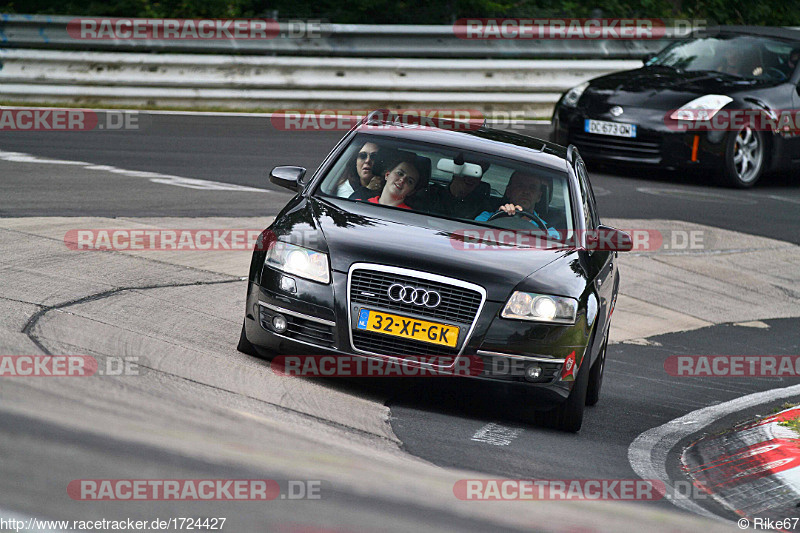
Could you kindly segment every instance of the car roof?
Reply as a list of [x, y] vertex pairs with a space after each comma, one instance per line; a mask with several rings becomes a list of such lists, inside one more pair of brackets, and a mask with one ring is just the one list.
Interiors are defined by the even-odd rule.
[[715, 26], [697, 30], [696, 37], [711, 36], [716, 34], [729, 35], [745, 35], [762, 37], [775, 38], [784, 40], [800, 42], [800, 29], [779, 27], [759, 26]]
[[459, 124], [453, 123], [453, 129], [381, 121], [380, 125], [392, 125], [386, 128], [376, 127], [375, 123], [363, 124], [354, 129], [358, 133], [363, 133], [390, 138], [437, 144], [450, 148], [455, 148], [539, 164], [556, 170], [565, 171], [567, 162], [567, 149], [560, 145], [541, 139], [513, 132], [495, 129], [485, 126], [475, 127], [463, 122], [464, 129], [457, 131]]

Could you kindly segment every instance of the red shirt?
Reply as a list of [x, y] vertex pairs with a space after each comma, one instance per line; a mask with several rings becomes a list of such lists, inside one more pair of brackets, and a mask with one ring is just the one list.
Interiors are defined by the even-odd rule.
[[[375, 196], [375, 197], [370, 198], [366, 201], [377, 204], [379, 203], [379, 196]], [[406, 209], [410, 209], [412, 208], [403, 202], [393, 207], [396, 207]]]

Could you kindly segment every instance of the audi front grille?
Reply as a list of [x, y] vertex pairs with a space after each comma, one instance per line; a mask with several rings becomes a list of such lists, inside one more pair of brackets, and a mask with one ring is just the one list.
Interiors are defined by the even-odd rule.
[[[469, 338], [472, 328], [485, 299], [485, 292], [481, 287], [458, 280], [411, 270], [379, 265], [355, 266], [350, 271], [349, 306], [351, 317], [355, 309], [363, 307], [374, 310], [395, 313], [410, 317], [456, 325], [466, 333], [456, 348], [443, 347], [402, 338], [351, 329], [353, 348], [359, 351], [396, 356], [419, 355], [454, 355], [460, 353]], [[407, 288], [405, 300], [411, 300], [411, 290], [418, 289], [420, 294], [415, 301], [402, 301], [397, 285]], [[430, 291], [431, 297], [426, 301], [422, 294]], [[388, 293], [393, 286], [392, 297]]]
[[[481, 294], [468, 289], [390, 273], [367, 270], [354, 270], [352, 276], [350, 294], [351, 303], [361, 304], [415, 315], [441, 321], [471, 324], [474, 319], [482, 300]], [[435, 308], [389, 299], [388, 289], [395, 284], [437, 292], [441, 297], [441, 302]]]

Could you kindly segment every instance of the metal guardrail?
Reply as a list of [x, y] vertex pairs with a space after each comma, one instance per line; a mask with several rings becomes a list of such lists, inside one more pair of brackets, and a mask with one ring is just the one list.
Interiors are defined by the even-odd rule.
[[82, 40], [69, 35], [68, 25], [76, 16], [0, 15], [0, 101], [86, 106], [101, 105], [257, 109], [366, 109], [375, 107], [469, 109], [485, 113], [514, 112], [537, 117], [549, 116], [561, 92], [584, 81], [615, 71], [639, 67], [641, 58], [664, 47], [670, 40], [468, 40], [458, 38], [453, 26], [433, 26], [320, 24], [316, 37], [293, 38], [286, 35], [290, 27], [281, 22], [279, 35], [275, 39], [180, 40], [130, 39]]
[[278, 109], [363, 109], [376, 107], [470, 109], [486, 113], [515, 111], [530, 116], [548, 116], [561, 93], [583, 81], [615, 71], [636, 68], [642, 63], [636, 60], [527, 60], [328, 58], [214, 55], [208, 54], [153, 54], [0, 49], [0, 100], [88, 105], [108, 103], [123, 105], [176, 106]]
[[[286, 36], [257, 40], [134, 40], [130, 39], [82, 40], [71, 37], [67, 31], [67, 24], [76, 18], [69, 16], [14, 15], [0, 15], [0, 46], [10, 48], [110, 51], [121, 51], [269, 55], [359, 57], [475, 58], [518, 59], [639, 59], [662, 48], [669, 43], [669, 39], [645, 40], [568, 40], [528, 39], [470, 40], [457, 38], [453, 26], [435, 25], [374, 25], [324, 24], [320, 26], [319, 37], [294, 38]], [[286, 34], [287, 24], [281, 23], [281, 34]]]

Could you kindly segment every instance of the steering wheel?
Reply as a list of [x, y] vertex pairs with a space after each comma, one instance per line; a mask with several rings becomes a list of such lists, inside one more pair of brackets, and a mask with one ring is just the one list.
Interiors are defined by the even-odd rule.
[[782, 70], [776, 67], [770, 67], [765, 70], [764, 74], [768, 74], [772, 77], [779, 81], [784, 81], [788, 79], [787, 74]]
[[508, 217], [527, 217], [533, 222], [542, 230], [546, 233], [549, 233], [548, 229], [540, 219], [537, 215], [529, 212], [519, 210], [512, 214], [509, 214], [499, 209], [496, 213], [489, 217], [488, 221], [494, 220], [503, 216]]

